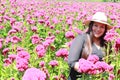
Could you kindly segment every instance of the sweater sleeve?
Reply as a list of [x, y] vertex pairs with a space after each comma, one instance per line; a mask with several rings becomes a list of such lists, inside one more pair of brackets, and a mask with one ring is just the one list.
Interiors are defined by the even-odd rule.
[[75, 61], [76, 63], [79, 59], [81, 54], [82, 48], [83, 50], [83, 45], [85, 41], [85, 34], [81, 34], [77, 36], [73, 41], [70, 47], [68, 58], [68, 63], [71, 68], [73, 68], [75, 64]]

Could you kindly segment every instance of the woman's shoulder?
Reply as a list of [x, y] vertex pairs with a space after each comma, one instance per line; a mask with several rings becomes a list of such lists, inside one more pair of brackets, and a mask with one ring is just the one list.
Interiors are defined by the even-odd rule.
[[87, 33], [82, 33], [77, 35], [79, 36], [78, 37], [82, 38], [86, 38], [87, 37]]

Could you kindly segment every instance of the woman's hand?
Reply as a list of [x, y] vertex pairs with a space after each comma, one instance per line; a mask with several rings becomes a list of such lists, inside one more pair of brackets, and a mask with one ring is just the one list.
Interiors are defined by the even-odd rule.
[[74, 66], [74, 68], [78, 73], [79, 66], [79, 62], [76, 62]]

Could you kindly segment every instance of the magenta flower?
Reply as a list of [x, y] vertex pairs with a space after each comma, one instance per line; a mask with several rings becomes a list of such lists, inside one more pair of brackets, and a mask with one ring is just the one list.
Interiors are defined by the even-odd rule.
[[11, 50], [8, 48], [4, 48], [2, 52], [2, 53], [4, 56]]
[[19, 71], [25, 71], [28, 67], [28, 60], [24, 59], [25, 58], [20, 58], [18, 55], [16, 58], [16, 66]]
[[117, 38], [115, 42], [114, 48], [115, 46], [115, 51], [119, 51], [120, 49], [120, 38]]
[[41, 21], [39, 18], [38, 22], [42, 24], [46, 22], [45, 21], [41, 19]]
[[40, 44], [36, 46], [36, 51], [39, 58], [43, 57], [45, 55], [46, 51], [44, 46]]
[[37, 32], [37, 28], [38, 27], [34, 26], [32, 27], [31, 28], [31, 29], [33, 32]]
[[89, 61], [93, 63], [94, 65], [98, 60], [99, 62], [99, 57], [96, 55], [89, 55], [87, 59]]
[[75, 28], [74, 27], [74, 31], [78, 33], [78, 34], [82, 34], [84, 32], [80, 30], [81, 29]]
[[11, 59], [8, 58], [4, 59], [3, 63], [4, 61], [4, 66], [8, 66], [12, 63]]
[[0, 26], [0, 29], [3, 29], [4, 27], [5, 26]]
[[14, 33], [18, 33], [17, 32], [15, 29], [11, 29], [10, 31], [9, 29], [8, 35], [10, 35]]
[[111, 30], [107, 32], [104, 38], [105, 40], [110, 42], [114, 40], [115, 40], [115, 38], [119, 35], [116, 31], [115, 33], [115, 30], [111, 29]]
[[15, 60], [17, 55], [13, 54], [9, 54], [8, 57], [11, 61], [14, 61]]
[[46, 80], [46, 74], [42, 71], [36, 68], [30, 68], [26, 70], [22, 78], [22, 80]]
[[56, 56], [59, 57], [63, 57], [64, 58], [68, 56], [68, 50], [64, 48], [59, 49], [56, 53]]
[[44, 67], [45, 66], [45, 62], [43, 61], [42, 60], [39, 64], [40, 67]]
[[52, 20], [54, 24], [57, 24], [59, 22], [57, 18], [58, 17], [54, 17]]
[[68, 38], [73, 39], [75, 37], [73, 32], [71, 31], [69, 31], [65, 33], [65, 37]]
[[40, 39], [38, 35], [34, 35], [31, 37], [32, 43], [33, 44], [38, 44], [40, 41]]
[[2, 42], [0, 42], [0, 50], [2, 47]]
[[22, 51], [26, 50], [25, 49], [21, 47], [18, 46], [17, 48], [17, 52]]
[[109, 74], [108, 80], [114, 80], [115, 76], [114, 74]]
[[17, 43], [21, 41], [22, 40], [18, 37], [16, 36], [12, 36], [14, 37], [11, 37], [11, 42], [13, 43]]
[[96, 69], [98, 68], [91, 62], [82, 58], [79, 60], [79, 70], [78, 71], [82, 73], [95, 74], [97, 73]]
[[17, 54], [17, 59], [18, 57], [28, 60], [30, 59], [30, 54], [28, 52], [24, 51], [19, 51]]
[[53, 67], [58, 66], [58, 61], [54, 60], [53, 60], [49, 62], [49, 66], [50, 65]]

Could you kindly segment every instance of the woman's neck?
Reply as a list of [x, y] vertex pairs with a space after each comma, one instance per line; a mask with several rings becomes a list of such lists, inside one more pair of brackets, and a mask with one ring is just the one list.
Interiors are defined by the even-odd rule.
[[100, 46], [100, 39], [95, 37], [93, 37], [93, 43], [94, 43], [99, 46]]

